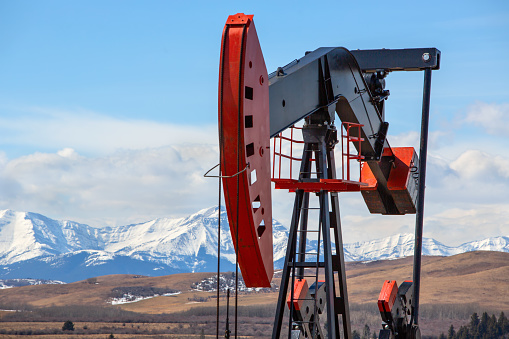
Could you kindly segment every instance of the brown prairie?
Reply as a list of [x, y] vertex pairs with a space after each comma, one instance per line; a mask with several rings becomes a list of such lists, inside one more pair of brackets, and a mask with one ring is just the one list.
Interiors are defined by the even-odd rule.
[[[192, 291], [189, 285], [214, 275], [214, 273], [187, 273], [156, 277], [146, 277], [130, 275], [113, 275], [97, 277], [97, 283], [93, 284], [83, 281], [62, 285], [37, 285], [0, 290], [0, 304], [4, 305], [26, 303], [36, 307], [74, 305], [97, 305], [106, 306], [109, 293], [114, 287], [125, 286], [146, 286], [181, 290], [181, 294], [174, 296], [163, 296], [132, 303], [120, 305], [122, 309], [144, 313], [173, 313], [196, 307], [216, 306], [215, 292]], [[509, 311], [509, 253], [493, 252], [470, 252], [449, 257], [423, 257], [421, 295], [421, 304], [470, 304], [477, 303], [480, 307], [491, 310]], [[396, 280], [399, 284], [405, 280], [412, 280], [412, 269], [413, 259], [409, 257], [403, 259], [380, 261], [365, 263], [356, 262], [346, 264], [349, 302], [359, 304], [375, 304], [384, 280]], [[278, 293], [271, 293], [251, 293], [239, 295], [239, 305], [276, 304]], [[193, 301], [198, 298], [211, 297], [208, 301], [198, 303]], [[280, 273], [276, 273], [274, 282], [279, 285]], [[220, 302], [225, 305], [223, 294]]]

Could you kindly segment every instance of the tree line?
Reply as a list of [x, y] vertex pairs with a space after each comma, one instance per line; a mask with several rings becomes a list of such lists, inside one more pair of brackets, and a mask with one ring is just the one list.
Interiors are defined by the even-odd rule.
[[462, 326], [456, 331], [456, 330], [452, 324], [446, 334], [442, 333], [438, 339], [496, 339], [509, 338], [509, 320], [502, 311], [498, 318], [494, 314], [490, 316], [485, 312], [479, 317], [477, 313], [472, 313], [469, 324]]

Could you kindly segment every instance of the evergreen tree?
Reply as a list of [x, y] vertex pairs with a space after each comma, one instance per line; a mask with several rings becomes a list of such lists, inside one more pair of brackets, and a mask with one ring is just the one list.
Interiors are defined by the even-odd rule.
[[454, 335], [454, 329], [452, 325], [449, 329], [447, 339], [509, 339], [509, 321], [502, 311], [498, 319], [494, 314], [489, 316], [487, 312], [484, 312], [479, 319], [476, 313], [472, 314], [469, 325], [460, 327], [458, 331]]
[[370, 337], [370, 328], [366, 323], [363, 330], [362, 339], [369, 339]]
[[470, 323], [470, 329], [474, 329], [478, 327], [480, 322], [480, 321], [479, 317], [477, 313], [473, 313], [471, 316]]
[[376, 333], [376, 331], [373, 331], [372, 337], [370, 338], [375, 339], [379, 338], [378, 337]]
[[490, 318], [489, 316], [486, 333], [485, 335], [489, 338], [498, 338], [501, 334], [497, 325], [497, 320], [495, 315], [493, 314]]
[[501, 336], [502, 335], [509, 333], [509, 321], [507, 317], [505, 315], [502, 311], [498, 319], [498, 324], [497, 322], [498, 327], [501, 332]]
[[469, 328], [470, 327], [469, 331], [472, 338], [477, 339], [479, 338], [479, 332], [480, 320], [478, 315], [476, 314], [478, 313], [473, 313], [471, 317], [470, 324]]
[[74, 325], [72, 321], [69, 320], [65, 322], [64, 323], [62, 327], [62, 330], [65, 331], [74, 331]]
[[352, 333], [352, 338], [355, 339], [361, 339], [361, 337], [359, 333], [359, 331], [358, 333], [355, 329]]
[[471, 339], [472, 337], [470, 331], [469, 333], [469, 328], [466, 326], [461, 326], [456, 335], [455, 338], [460, 339]]
[[479, 334], [480, 338], [483, 338], [485, 334], [487, 334], [489, 320], [489, 316], [487, 312], [483, 312], [483, 313], [481, 316], [481, 318], [479, 326]]
[[439, 339], [447, 339], [447, 338], [444, 333], [441, 333], [439, 337]]
[[454, 339], [455, 337], [455, 333], [456, 335], [454, 327], [451, 323], [451, 325], [448, 331], [447, 338], [448, 339]]

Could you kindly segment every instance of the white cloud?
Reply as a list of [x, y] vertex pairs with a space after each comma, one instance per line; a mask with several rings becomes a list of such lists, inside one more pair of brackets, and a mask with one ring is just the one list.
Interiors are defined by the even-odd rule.
[[[411, 131], [403, 133], [396, 135], [389, 135], [388, 138], [391, 147], [413, 147], [419, 155], [420, 145], [420, 134], [416, 131]], [[428, 131], [428, 151], [431, 149], [438, 148], [440, 144], [447, 140], [451, 137], [446, 133], [442, 131]]]
[[403, 133], [396, 135], [389, 135], [387, 139], [392, 147], [408, 147], [412, 146], [413, 147], [418, 151], [419, 147], [420, 137], [418, 132], [416, 131], [408, 131], [410, 132]]
[[484, 238], [502, 235], [508, 236], [509, 228], [509, 203], [504, 203], [480, 205], [470, 208], [454, 208], [446, 209], [439, 213], [427, 217], [425, 221], [425, 236], [432, 237], [442, 241], [446, 244], [456, 246], [475, 239], [479, 240]]
[[477, 150], [468, 150], [462, 154], [449, 165], [454, 170], [463, 178], [467, 180], [470, 179], [484, 180], [503, 179], [509, 179], [509, 159], [498, 156], [492, 156], [487, 153]]
[[0, 118], [0, 143], [6, 148], [16, 145], [28, 146], [37, 149], [60, 149], [65, 147], [74, 149], [81, 153], [105, 155], [120, 149], [141, 149], [190, 143], [217, 144], [217, 125], [182, 125], [157, 122], [139, 119], [121, 119], [99, 114], [88, 110], [61, 110], [41, 108], [29, 108], [13, 117], [5, 116]]
[[[69, 147], [54, 153], [36, 153], [10, 160], [0, 156], [0, 208], [39, 212], [54, 218], [65, 218], [98, 226], [125, 224], [144, 221], [157, 217], [184, 216], [217, 203], [217, 180], [203, 178], [203, 173], [217, 163], [217, 146], [194, 144], [132, 150], [118, 151], [106, 156], [92, 157], [83, 156]], [[425, 236], [433, 237], [447, 244], [456, 245], [463, 242], [498, 235], [509, 235], [509, 204], [507, 168], [509, 159], [471, 150], [450, 161], [439, 156], [430, 155], [429, 159], [425, 214]], [[344, 242], [368, 240], [398, 233], [414, 232], [415, 215], [399, 216], [370, 215], [359, 193], [340, 193], [340, 202]], [[291, 217], [294, 195], [283, 191], [274, 191], [273, 198], [274, 217], [288, 225]], [[486, 174], [492, 175], [492, 181], [486, 181]], [[487, 167], [481, 164], [492, 164]]]
[[[184, 216], [205, 207], [217, 204], [217, 180], [203, 178], [203, 173], [217, 163], [217, 126], [182, 126], [144, 121], [124, 121], [87, 112], [70, 112], [38, 111], [33, 120], [0, 119], [0, 124], [10, 131], [1, 137], [4, 143], [17, 142], [55, 148], [55, 152], [37, 152], [10, 160], [0, 152], [0, 208], [39, 212], [54, 218], [66, 218], [98, 226], [127, 224], [167, 216]], [[465, 138], [456, 130], [448, 131], [449, 139], [445, 138], [443, 131], [431, 131], [428, 159], [425, 217], [425, 234], [452, 245], [489, 236], [509, 235], [508, 215], [509, 207], [509, 154], [494, 146], [492, 137], [480, 132]], [[399, 216], [370, 215], [359, 193], [340, 193], [340, 201], [344, 242], [368, 240], [398, 233], [414, 232], [415, 215]], [[289, 226], [295, 196], [284, 191], [273, 191], [273, 213], [275, 218]], [[418, 152], [419, 132], [411, 132], [389, 137], [392, 146], [414, 146]], [[503, 129], [504, 119], [497, 114], [505, 105], [499, 105], [493, 110], [487, 110]], [[487, 107], [491, 105], [478, 103], [479, 107]], [[497, 148], [496, 156], [489, 152]], [[338, 163], [338, 174], [342, 170]]]
[[496, 104], [494, 103], [491, 104], [483, 102], [477, 102], [470, 106], [466, 114], [465, 121], [470, 124], [484, 128], [487, 133], [500, 137], [509, 137], [509, 103]]
[[509, 236], [509, 196], [508, 192], [509, 184], [509, 158], [476, 150], [467, 150], [458, 155], [455, 159], [449, 161], [440, 157], [430, 157], [427, 176], [425, 219], [425, 232], [427, 236], [433, 237], [449, 245], [457, 245], [471, 240], [500, 235]]
[[69, 148], [65, 148], [63, 149], [58, 151], [57, 154], [58, 155], [65, 158], [74, 158], [78, 156], [78, 154], [73, 150], [75, 149]]
[[13, 145], [31, 150], [56, 150], [43, 152], [38, 151], [11, 159], [4, 153], [0, 153], [0, 208], [38, 212], [54, 218], [65, 218], [100, 226], [145, 221], [152, 218], [178, 215], [182, 216], [207, 206], [214, 205], [217, 200], [217, 182], [204, 179], [201, 174], [217, 163], [217, 126], [181, 125], [142, 120], [129, 120], [110, 117], [86, 110], [61, 110], [30, 107], [0, 118], [0, 143], [7, 154]]
[[107, 224], [124, 224], [145, 221], [153, 218], [191, 214], [201, 207], [214, 205], [217, 200], [217, 180], [202, 178], [205, 171], [217, 163], [218, 158], [217, 147], [196, 144], [194, 145], [171, 146], [139, 150], [130, 150], [118, 151], [110, 155], [101, 157], [85, 157], [68, 148], [59, 151], [55, 154], [45, 153], [36, 153], [9, 161], [4, 161], [0, 169], [0, 184], [2, 192], [0, 203], [1, 208], [38, 212], [56, 218], [66, 218], [99, 226]]
[[[505, 157], [475, 150], [469, 150], [459, 153], [453, 160], [442, 156], [440, 151], [432, 150], [428, 156], [426, 188], [425, 221], [424, 230], [425, 236], [432, 237], [449, 245], [458, 245], [465, 242], [500, 235], [509, 236], [509, 157]], [[341, 202], [343, 235], [345, 242], [368, 240], [399, 233], [413, 233], [415, 225], [415, 215], [399, 216], [370, 215], [359, 194], [352, 193], [340, 195]]]

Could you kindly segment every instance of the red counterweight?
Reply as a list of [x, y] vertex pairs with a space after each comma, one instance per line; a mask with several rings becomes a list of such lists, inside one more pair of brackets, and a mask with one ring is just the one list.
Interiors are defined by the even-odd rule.
[[[309, 291], [309, 287], [306, 279], [299, 279], [295, 281], [294, 288], [293, 302], [293, 306], [295, 310], [300, 311], [307, 295]], [[289, 309], [291, 308], [292, 300], [291, 296], [292, 297], [291, 293], [288, 294], [287, 304]]]
[[379, 295], [378, 304], [379, 311], [385, 313], [390, 313], [395, 302], [398, 291], [398, 287], [396, 281], [386, 280]]
[[228, 17], [223, 33], [221, 52], [219, 88], [219, 123], [221, 162], [225, 199], [231, 234], [238, 257], [238, 262], [246, 287], [269, 287], [273, 274], [273, 253], [271, 196], [269, 114], [269, 86], [268, 75], [252, 16], [239, 13]]
[[[390, 173], [387, 182], [387, 186], [394, 200], [396, 206], [400, 214], [409, 214], [416, 213], [416, 204], [418, 189], [417, 183], [418, 171], [418, 157], [413, 147], [394, 147], [384, 149], [384, 157], [393, 157], [393, 161], [390, 166]], [[361, 181], [367, 184], [367, 186], [362, 186], [360, 190], [370, 212], [385, 214], [384, 206], [380, 196], [377, 191], [377, 181], [369, 167], [364, 163], [361, 170]]]

